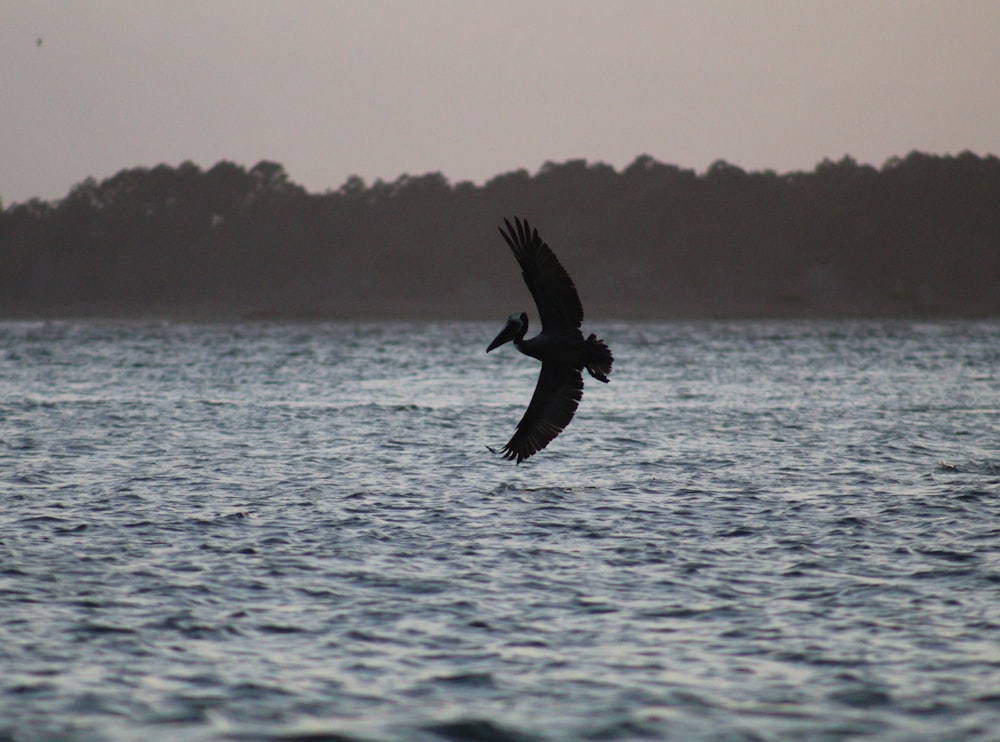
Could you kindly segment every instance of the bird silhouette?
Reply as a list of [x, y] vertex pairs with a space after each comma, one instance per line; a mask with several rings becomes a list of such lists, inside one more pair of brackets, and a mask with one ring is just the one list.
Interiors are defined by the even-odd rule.
[[521, 267], [524, 280], [535, 301], [541, 324], [540, 334], [525, 340], [529, 316], [524, 312], [510, 315], [504, 327], [487, 348], [487, 352], [511, 341], [520, 352], [542, 361], [542, 366], [532, 398], [511, 439], [500, 451], [505, 458], [519, 463], [546, 447], [571, 421], [582, 397], [583, 387], [582, 369], [586, 369], [592, 377], [607, 384], [614, 358], [607, 345], [593, 334], [585, 338], [580, 329], [583, 318], [583, 310], [575, 285], [553, 252], [526, 220], [515, 218], [513, 225], [505, 218], [506, 232], [502, 226], [500, 231]]

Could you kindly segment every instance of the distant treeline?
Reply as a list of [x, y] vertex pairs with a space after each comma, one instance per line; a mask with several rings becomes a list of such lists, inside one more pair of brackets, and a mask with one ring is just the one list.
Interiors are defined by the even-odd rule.
[[1000, 316], [1000, 158], [969, 153], [945, 157], [916, 152], [876, 168], [845, 159], [821, 162], [812, 172], [748, 172], [721, 160], [701, 174], [641, 156], [621, 171], [582, 160], [546, 164], [534, 175], [522, 169], [497, 176], [483, 185], [452, 183], [438, 173], [369, 184], [352, 176], [338, 190], [315, 194], [290, 181], [282, 165], [264, 160], [250, 169], [223, 160], [206, 171], [193, 164], [127, 169], [101, 182], [88, 178], [58, 202], [34, 200], [0, 210], [0, 316], [136, 315], [386, 318], [491, 318], [534, 307], [497, 228], [503, 216], [525, 216], [537, 226], [576, 281], [589, 316], [658, 318], [689, 317]]

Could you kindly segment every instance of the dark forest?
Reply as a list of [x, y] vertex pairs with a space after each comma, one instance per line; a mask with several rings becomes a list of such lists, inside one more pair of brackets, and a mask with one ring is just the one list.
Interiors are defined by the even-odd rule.
[[850, 159], [824, 160], [810, 172], [749, 172], [720, 160], [701, 174], [641, 156], [619, 172], [604, 164], [576, 160], [502, 174], [481, 185], [451, 182], [438, 173], [368, 183], [352, 176], [338, 190], [312, 194], [290, 180], [281, 164], [263, 161], [249, 169], [225, 160], [206, 170], [191, 163], [124, 170], [101, 182], [87, 178], [57, 202], [34, 200], [0, 209], [0, 315], [7, 317], [138, 316], [281, 318], [495, 318], [533, 307], [514, 260], [496, 229], [504, 217], [525, 216], [536, 226], [575, 279], [589, 316], [608, 318], [861, 317], [979, 317], [1000, 315], [1000, 160], [996, 156], [912, 154], [875, 168]]

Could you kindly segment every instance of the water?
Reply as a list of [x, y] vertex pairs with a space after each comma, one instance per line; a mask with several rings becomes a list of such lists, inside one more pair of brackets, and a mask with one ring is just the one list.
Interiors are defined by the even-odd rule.
[[529, 398], [538, 366], [509, 347], [486, 356], [494, 324], [312, 324], [4, 323], [0, 332], [0, 739], [169, 740], [183, 739], [476, 740], [680, 739], [1000, 739], [1000, 323], [592, 323], [617, 354], [611, 385], [588, 383], [577, 419], [546, 451], [518, 467], [486, 451], [505, 443]]

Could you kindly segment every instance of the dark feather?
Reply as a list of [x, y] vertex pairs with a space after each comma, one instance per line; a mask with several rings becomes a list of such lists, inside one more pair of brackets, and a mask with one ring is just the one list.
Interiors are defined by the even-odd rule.
[[522, 274], [537, 306], [543, 334], [577, 335], [584, 316], [582, 306], [575, 285], [557, 258], [535, 229], [531, 228], [527, 221], [515, 218], [516, 228], [505, 218], [507, 232], [501, 227], [500, 232], [513, 252], [522, 270]]
[[506, 459], [514, 459], [519, 463], [542, 449], [561, 432], [572, 419], [582, 397], [583, 383], [581, 371], [573, 367], [546, 363], [542, 367], [534, 393], [527, 409], [519, 423], [514, 435], [501, 451]]

